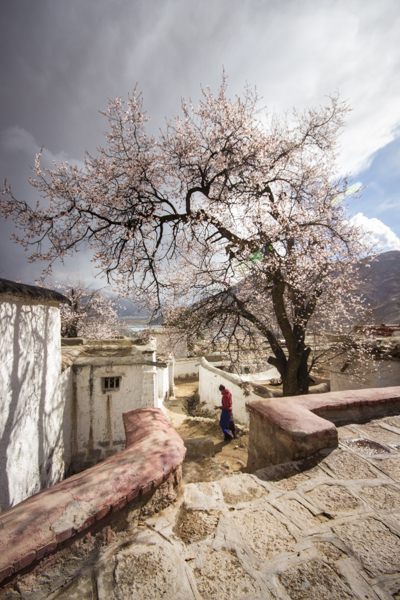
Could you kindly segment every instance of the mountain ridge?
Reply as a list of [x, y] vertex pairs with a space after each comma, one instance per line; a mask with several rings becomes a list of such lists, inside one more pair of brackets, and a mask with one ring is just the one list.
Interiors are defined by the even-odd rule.
[[361, 295], [371, 307], [373, 312], [373, 317], [375, 324], [382, 323], [400, 323], [400, 251], [392, 250], [367, 258], [364, 262], [361, 272], [362, 283], [359, 287], [359, 291]]

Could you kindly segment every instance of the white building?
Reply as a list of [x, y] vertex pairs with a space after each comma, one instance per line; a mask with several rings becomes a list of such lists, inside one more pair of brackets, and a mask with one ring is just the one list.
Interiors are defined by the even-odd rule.
[[145, 406], [159, 406], [169, 396], [173, 379], [173, 364], [155, 362], [155, 341], [144, 347], [133, 346], [131, 340], [111, 340], [93, 341], [80, 339], [64, 340], [61, 349], [59, 303], [70, 301], [56, 291], [0, 279], [0, 510], [4, 510], [18, 503], [35, 493], [60, 481], [69, 473], [80, 471], [123, 449], [125, 445], [122, 411]]
[[187, 338], [186, 331], [181, 331], [177, 329], [165, 327], [158, 327], [156, 328], [152, 328], [149, 335], [156, 340], [157, 353], [166, 356], [172, 356], [176, 359], [184, 359], [188, 357]]
[[[70, 375], [72, 383], [71, 420], [71, 472], [79, 472], [125, 448], [125, 436], [122, 415], [124, 411], [137, 408], [161, 406], [162, 401], [169, 395], [168, 386], [168, 363], [155, 362], [155, 349], [152, 343], [142, 347], [133, 346], [129, 340], [103, 340], [99, 341], [81, 340], [82, 345], [73, 347], [75, 354], [71, 359]], [[65, 347], [69, 339], [63, 339], [63, 353], [71, 355], [71, 347]]]
[[60, 380], [61, 361], [60, 342], [60, 318], [59, 303], [70, 301], [57, 292], [34, 286], [24, 285], [0, 278], [0, 509], [4, 510], [38, 491], [43, 487], [48, 487], [63, 478], [65, 467], [65, 441], [62, 424], [65, 418], [65, 400], [61, 397]]
[[348, 357], [346, 356], [338, 358], [330, 373], [331, 391], [338, 391], [358, 389], [387, 387], [400, 385], [400, 336], [394, 336], [392, 337], [373, 337], [364, 341], [365, 352], [361, 355]]

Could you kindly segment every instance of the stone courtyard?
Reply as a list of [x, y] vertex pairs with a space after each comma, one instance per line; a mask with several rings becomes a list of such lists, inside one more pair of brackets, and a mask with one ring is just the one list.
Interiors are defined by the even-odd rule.
[[248, 600], [252, 599], [309, 600], [343, 600], [353, 598], [368, 600], [400, 598], [400, 416], [393, 416], [358, 425], [349, 425], [339, 428], [340, 442], [338, 448], [299, 462], [266, 468], [251, 474], [233, 472], [214, 481], [184, 484], [174, 503], [157, 513], [156, 499], [131, 511], [123, 511], [107, 530], [95, 535], [90, 534], [45, 562], [31, 573], [22, 576], [0, 593], [1, 599], [114, 600], [160, 600]]

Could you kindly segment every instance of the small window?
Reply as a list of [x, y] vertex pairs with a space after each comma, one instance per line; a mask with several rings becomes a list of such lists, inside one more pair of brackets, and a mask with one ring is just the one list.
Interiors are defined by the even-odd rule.
[[120, 383], [121, 377], [106, 377], [102, 378], [102, 387], [103, 393], [109, 392], [112, 391], [118, 391], [120, 388]]

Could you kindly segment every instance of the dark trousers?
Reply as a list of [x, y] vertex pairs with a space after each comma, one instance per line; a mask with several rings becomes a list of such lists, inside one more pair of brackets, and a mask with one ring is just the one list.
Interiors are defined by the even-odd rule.
[[220, 426], [226, 438], [230, 439], [236, 437], [235, 429], [235, 425], [233, 417], [232, 412], [229, 411], [222, 408], [221, 413], [220, 422]]

